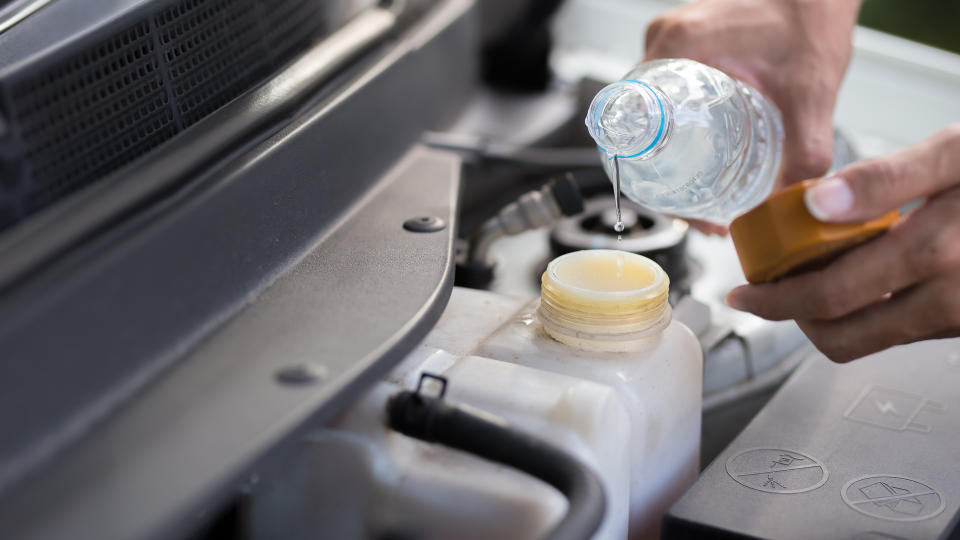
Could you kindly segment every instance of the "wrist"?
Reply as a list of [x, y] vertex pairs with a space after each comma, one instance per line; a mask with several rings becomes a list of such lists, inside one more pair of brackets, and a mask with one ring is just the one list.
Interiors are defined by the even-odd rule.
[[864, 0], [770, 0], [770, 4], [782, 6], [785, 4], [790, 6], [794, 10], [798, 12], [807, 12], [811, 11], [831, 14], [834, 18], [841, 17], [845, 20], [851, 20], [855, 23]]
[[784, 10], [784, 15], [790, 18], [793, 24], [799, 24], [816, 33], [826, 32], [826, 35], [848, 34], [855, 27], [863, 0], [770, 0], [769, 5], [777, 6]]
[[[838, 9], [843, 9], [846, 11], [858, 12], [864, 0], [786, 0], [789, 3], [796, 5], [820, 5]], [[782, 3], [784, 0], [771, 0], [775, 3]]]
[[852, 24], [855, 25], [864, 0], [818, 0], [827, 6], [827, 7], [839, 10], [848, 17]]

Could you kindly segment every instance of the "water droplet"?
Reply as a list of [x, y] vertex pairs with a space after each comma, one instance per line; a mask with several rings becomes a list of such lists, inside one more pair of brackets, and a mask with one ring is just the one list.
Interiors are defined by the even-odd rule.
[[[615, 232], [620, 233], [625, 229], [625, 227], [621, 217], [621, 200], [620, 177], [619, 156], [615, 155], [613, 159], [615, 170], [615, 175], [614, 196], [616, 208], [616, 212], [617, 220], [614, 226]], [[618, 242], [620, 239], [618, 236]]]

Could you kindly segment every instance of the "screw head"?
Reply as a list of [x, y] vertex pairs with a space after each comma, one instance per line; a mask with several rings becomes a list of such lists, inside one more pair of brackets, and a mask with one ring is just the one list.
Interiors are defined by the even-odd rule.
[[281, 383], [289, 385], [303, 385], [315, 383], [323, 379], [327, 376], [328, 371], [326, 367], [312, 363], [303, 363], [284, 367], [277, 371], [276, 375], [276, 379]]
[[438, 217], [432, 216], [423, 216], [421, 217], [417, 217], [406, 220], [403, 225], [404, 229], [413, 232], [436, 232], [442, 230], [447, 226], [444, 220]]

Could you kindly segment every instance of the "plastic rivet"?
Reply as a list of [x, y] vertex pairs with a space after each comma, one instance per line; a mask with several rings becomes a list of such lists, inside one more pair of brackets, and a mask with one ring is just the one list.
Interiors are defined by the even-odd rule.
[[279, 382], [290, 385], [303, 385], [315, 383], [327, 377], [328, 371], [326, 367], [312, 363], [302, 363], [281, 368], [276, 374], [276, 377]]
[[442, 230], [447, 226], [444, 220], [438, 217], [432, 216], [423, 216], [409, 219], [404, 222], [403, 228], [409, 231], [421, 233], [430, 232], [436, 232]]

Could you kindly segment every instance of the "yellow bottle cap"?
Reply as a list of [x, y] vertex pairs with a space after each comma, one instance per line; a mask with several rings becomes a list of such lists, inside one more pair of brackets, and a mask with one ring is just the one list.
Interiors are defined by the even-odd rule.
[[752, 283], [768, 282], [784, 276], [793, 271], [811, 267], [832, 257], [883, 232], [899, 218], [898, 211], [893, 211], [873, 220], [857, 223], [824, 223], [813, 217], [806, 208], [803, 197], [805, 189], [813, 185], [816, 180], [808, 180], [774, 193], [765, 202], [734, 220], [730, 227], [730, 233], [747, 280]]

